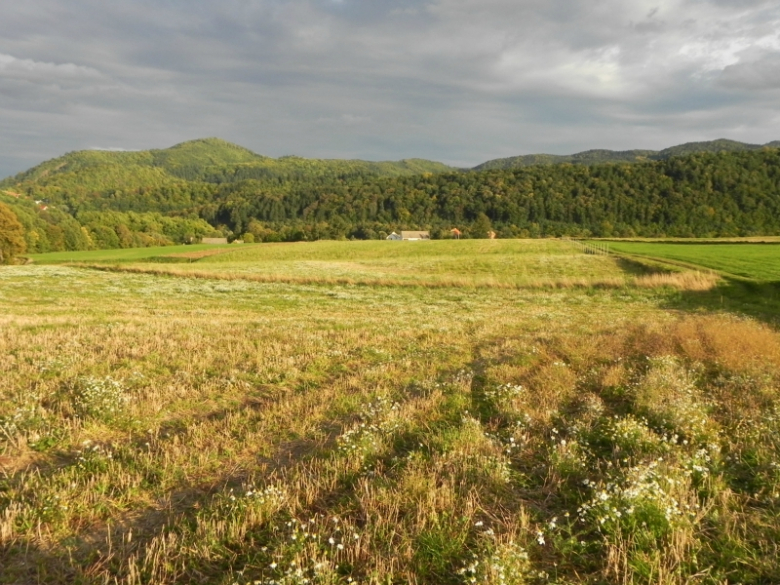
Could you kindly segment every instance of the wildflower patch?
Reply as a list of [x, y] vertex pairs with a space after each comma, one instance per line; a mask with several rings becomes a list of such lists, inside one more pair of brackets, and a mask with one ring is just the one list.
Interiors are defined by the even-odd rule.
[[125, 408], [130, 398], [123, 383], [109, 376], [99, 378], [90, 376], [79, 378], [74, 384], [71, 395], [73, 407], [77, 415], [87, 418], [111, 418], [120, 414]]

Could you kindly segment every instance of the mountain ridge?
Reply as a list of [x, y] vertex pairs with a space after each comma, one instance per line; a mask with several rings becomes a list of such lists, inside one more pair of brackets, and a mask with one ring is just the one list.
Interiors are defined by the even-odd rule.
[[0, 180], [0, 189], [27, 183], [48, 183], [49, 176], [83, 172], [89, 169], [113, 165], [134, 166], [136, 172], [118, 171], [109, 173], [119, 179], [167, 184], [181, 180], [219, 183], [253, 179], [267, 179], [274, 176], [335, 175], [351, 176], [357, 173], [388, 177], [415, 174], [453, 172], [466, 172], [501, 169], [506, 170], [540, 165], [573, 164], [634, 163], [664, 160], [672, 157], [705, 152], [737, 152], [770, 148], [780, 148], [780, 139], [759, 145], [726, 139], [683, 143], [660, 150], [640, 149], [623, 150], [591, 149], [567, 155], [539, 153], [492, 159], [469, 168], [456, 168], [437, 161], [418, 158], [406, 158], [395, 161], [370, 161], [359, 159], [311, 158], [289, 155], [274, 158], [256, 153], [245, 147], [214, 137], [187, 140], [167, 148], [132, 151], [114, 151], [91, 149], [72, 151], [40, 163], [27, 170]]
[[765, 147], [774, 148], [780, 147], [780, 140], [774, 141], [764, 144], [752, 144], [721, 138], [710, 141], [689, 142], [659, 150], [639, 149], [620, 151], [605, 149], [592, 149], [568, 155], [532, 154], [492, 159], [469, 169], [474, 171], [519, 168], [538, 165], [569, 164], [637, 163], [641, 162], [665, 160], [674, 156], [682, 156], [705, 152], [715, 153], [722, 152], [737, 152], [749, 150], [758, 150]]
[[357, 159], [329, 159], [307, 158], [291, 155], [274, 158], [258, 154], [242, 146], [216, 138], [202, 138], [183, 142], [164, 149], [152, 149], [136, 151], [113, 151], [88, 149], [69, 152], [34, 166], [27, 170], [0, 180], [0, 189], [26, 182], [46, 181], [51, 175], [82, 172], [88, 169], [116, 165], [143, 167], [149, 170], [144, 175], [158, 175], [158, 179], [169, 182], [181, 179], [220, 183], [225, 181], [258, 178], [267, 178], [272, 175], [332, 173], [351, 174], [362, 172], [383, 176], [395, 176], [431, 172], [449, 172], [457, 169], [436, 161], [417, 158], [408, 158], [395, 161], [368, 161]]

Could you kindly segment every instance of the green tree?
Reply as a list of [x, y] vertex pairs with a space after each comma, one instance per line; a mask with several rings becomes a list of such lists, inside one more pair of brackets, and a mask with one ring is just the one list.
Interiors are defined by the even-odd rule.
[[490, 220], [486, 214], [480, 211], [472, 227], [472, 237], [477, 238], [484, 239], [489, 237], [489, 232], [492, 231], [492, 225]]
[[16, 216], [11, 209], [0, 202], [0, 264], [7, 264], [11, 263], [14, 257], [25, 252], [26, 246], [23, 227]]

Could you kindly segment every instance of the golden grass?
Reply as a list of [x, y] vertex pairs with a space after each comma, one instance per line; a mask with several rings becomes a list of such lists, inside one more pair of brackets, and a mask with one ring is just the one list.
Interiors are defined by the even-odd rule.
[[721, 281], [720, 277], [714, 274], [695, 272], [665, 273], [636, 276], [602, 278], [572, 277], [551, 278], [547, 277], [524, 278], [516, 283], [487, 278], [475, 279], [469, 277], [404, 280], [393, 278], [340, 277], [318, 276], [295, 276], [275, 274], [224, 273], [172, 266], [161, 267], [146, 265], [134, 265], [74, 264], [74, 266], [104, 271], [121, 272], [226, 281], [241, 280], [260, 283], [275, 283], [305, 285], [353, 285], [382, 287], [465, 288], [515, 290], [526, 289], [574, 289], [595, 288], [612, 289], [634, 286], [645, 288], [672, 288], [685, 291], [700, 291], [711, 290]]
[[721, 280], [718, 274], [694, 271], [684, 271], [686, 272], [658, 273], [640, 276], [635, 278], [633, 284], [640, 287], [653, 288], [669, 287], [685, 291], [704, 291], [713, 289]]
[[[776, 553], [780, 450], [777, 389], [780, 382], [780, 334], [755, 320], [723, 314], [686, 314], [666, 309], [672, 283], [649, 287], [544, 284], [538, 287], [468, 286], [353, 286], [324, 281], [266, 281], [232, 275], [180, 273], [134, 266], [94, 270], [30, 266], [0, 273], [0, 442], [0, 583], [296, 583], [300, 582], [429, 583], [508, 582], [626, 583], [775, 582], [780, 572]], [[623, 520], [597, 507], [602, 492]], [[665, 516], [661, 504], [680, 508]]]

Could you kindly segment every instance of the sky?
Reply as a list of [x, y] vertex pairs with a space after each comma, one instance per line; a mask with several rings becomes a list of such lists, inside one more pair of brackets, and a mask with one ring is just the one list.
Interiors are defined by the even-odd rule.
[[0, 4], [0, 176], [4, 177], [70, 151], [93, 148], [133, 150], [168, 147], [186, 140], [213, 136], [234, 142], [263, 155], [390, 160], [418, 157], [469, 167], [494, 158], [535, 153], [568, 154], [593, 148], [660, 149], [685, 142], [726, 138], [759, 144], [780, 139], [780, 2], [755, 0], [131, 0], [27, 0]]

